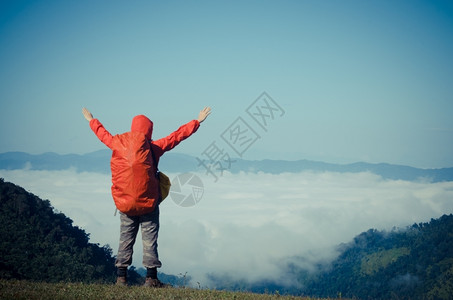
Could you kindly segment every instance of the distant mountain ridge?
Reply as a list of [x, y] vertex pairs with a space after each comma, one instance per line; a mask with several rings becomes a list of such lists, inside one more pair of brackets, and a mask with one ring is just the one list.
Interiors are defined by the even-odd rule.
[[[422, 179], [433, 182], [453, 181], [453, 168], [426, 169], [383, 163], [376, 164], [361, 162], [349, 164], [336, 164], [316, 161], [304, 160], [289, 161], [285, 160], [247, 160], [234, 158], [226, 170], [232, 173], [245, 172], [256, 173], [260, 172], [273, 174], [288, 173], [295, 173], [304, 171], [349, 173], [370, 172], [381, 176], [385, 179], [414, 181]], [[0, 154], [0, 169], [9, 170], [23, 169], [38, 170], [61, 170], [73, 168], [80, 172], [90, 172], [109, 173], [111, 151], [106, 149], [97, 151], [82, 155], [76, 154], [70, 154], [62, 155], [50, 152], [37, 155], [20, 152], [8, 152]], [[161, 159], [159, 167], [162, 171], [174, 173], [182, 172], [203, 171], [203, 167], [199, 162], [196, 157], [184, 154], [168, 152]]]

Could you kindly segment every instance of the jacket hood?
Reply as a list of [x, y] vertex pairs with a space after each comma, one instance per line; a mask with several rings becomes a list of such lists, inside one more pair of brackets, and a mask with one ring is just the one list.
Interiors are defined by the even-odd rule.
[[153, 123], [150, 119], [143, 115], [138, 115], [133, 118], [131, 127], [131, 131], [134, 132], [139, 132], [144, 133], [147, 139], [151, 140], [153, 128]]

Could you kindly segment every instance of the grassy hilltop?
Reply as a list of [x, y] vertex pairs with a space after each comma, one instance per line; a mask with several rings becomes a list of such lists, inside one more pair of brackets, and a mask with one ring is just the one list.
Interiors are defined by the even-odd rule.
[[138, 299], [151, 299], [155, 300], [164, 299], [204, 299], [208, 300], [227, 299], [261, 300], [282, 299], [307, 300], [320, 298], [313, 298], [264, 294], [259, 294], [240, 292], [234, 292], [210, 290], [202, 290], [183, 288], [172, 288], [156, 289], [139, 286], [123, 287], [105, 284], [62, 283], [41, 283], [28, 281], [10, 280], [0, 280], [0, 299], [25, 299], [29, 300], [40, 299]]

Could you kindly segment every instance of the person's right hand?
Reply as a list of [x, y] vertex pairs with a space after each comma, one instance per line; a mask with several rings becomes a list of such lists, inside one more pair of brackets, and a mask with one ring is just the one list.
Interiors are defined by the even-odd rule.
[[211, 108], [210, 107], [206, 107], [201, 111], [200, 112], [198, 118], [198, 120], [201, 124], [204, 121], [211, 112]]
[[87, 121], [91, 121], [93, 118], [93, 116], [88, 109], [84, 108], [83, 107], [82, 112], [84, 116]]

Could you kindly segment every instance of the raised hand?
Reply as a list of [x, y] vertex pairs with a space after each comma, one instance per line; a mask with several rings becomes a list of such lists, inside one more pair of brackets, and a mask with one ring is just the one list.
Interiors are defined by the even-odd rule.
[[205, 107], [204, 109], [200, 111], [198, 118], [198, 120], [201, 124], [204, 121], [211, 112], [211, 108], [209, 107]]
[[83, 107], [82, 112], [84, 116], [87, 121], [91, 121], [93, 118], [93, 116], [88, 109], [84, 108]]

